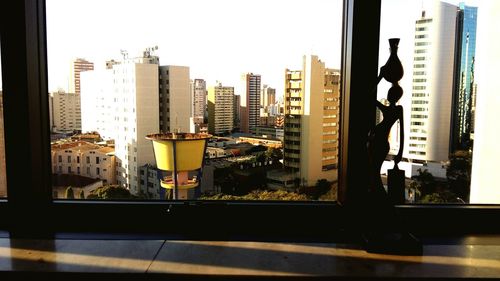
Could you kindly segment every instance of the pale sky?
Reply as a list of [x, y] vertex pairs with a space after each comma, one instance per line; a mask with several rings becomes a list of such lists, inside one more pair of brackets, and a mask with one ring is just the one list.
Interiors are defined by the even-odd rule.
[[[127, 50], [131, 56], [137, 54], [146, 47], [157, 46], [161, 64], [181, 65], [190, 66], [191, 78], [205, 78], [210, 85], [219, 80], [229, 86], [237, 86], [241, 72], [250, 72], [261, 74], [263, 83], [275, 88], [280, 96], [283, 89], [284, 68], [301, 69], [302, 55], [315, 54], [331, 68], [340, 68], [342, 9], [342, 0], [255, 0], [251, 1], [231, 0], [61, 0], [47, 0], [47, 31], [49, 83], [49, 92], [62, 88], [67, 90], [71, 59], [82, 57], [94, 62], [96, 68], [102, 68], [106, 59], [121, 59], [120, 50]], [[382, 0], [380, 64], [384, 64], [389, 53], [387, 39], [393, 37], [401, 38], [399, 53], [405, 69], [411, 69], [415, 20], [419, 18], [422, 8], [426, 8], [433, 0]], [[409, 85], [412, 75], [405, 75], [401, 82], [402, 86]], [[480, 6], [480, 0], [468, 0], [467, 5]], [[459, 0], [445, 0], [458, 6]]]
[[282, 91], [285, 68], [301, 68], [302, 55], [310, 53], [318, 55], [327, 67], [340, 68], [341, 29], [342, 23], [342, 1], [308, 0], [254, 0], [250, 1], [228, 0], [178, 0], [174, 1], [158, 0], [125, 1], [121, 0], [47, 0], [48, 67], [49, 73], [49, 91], [55, 91], [58, 87], [67, 88], [70, 62], [74, 57], [82, 57], [94, 62], [97, 67], [102, 67], [107, 59], [120, 59], [120, 49], [128, 50], [130, 57], [149, 46], [157, 46], [161, 65], [184, 65], [190, 67], [191, 77], [206, 79], [210, 86], [218, 80], [229, 86], [237, 86], [241, 73], [250, 72], [262, 75], [262, 82]]

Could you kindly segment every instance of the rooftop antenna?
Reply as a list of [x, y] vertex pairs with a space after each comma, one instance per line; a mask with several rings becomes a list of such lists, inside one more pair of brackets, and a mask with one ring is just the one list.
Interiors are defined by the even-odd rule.
[[120, 49], [120, 52], [124, 60], [128, 59], [128, 52], [126, 50]]

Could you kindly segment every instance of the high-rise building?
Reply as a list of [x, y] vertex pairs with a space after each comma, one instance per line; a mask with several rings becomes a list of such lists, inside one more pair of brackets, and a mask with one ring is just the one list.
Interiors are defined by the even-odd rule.
[[261, 76], [257, 74], [250, 73], [246, 73], [241, 76], [242, 88], [240, 93], [241, 97], [241, 114], [240, 118], [241, 122], [240, 130], [245, 133], [255, 133], [256, 129], [255, 128], [259, 125], [260, 107], [261, 83]]
[[191, 84], [191, 88], [193, 103], [193, 117], [197, 118], [201, 118], [202, 121], [206, 114], [207, 92], [206, 85], [206, 81], [202, 79], [194, 79]]
[[189, 67], [168, 65], [168, 66], [159, 66], [159, 85], [160, 95], [159, 93], [160, 105], [159, 109], [160, 115], [160, 129], [164, 132], [190, 132], [190, 118], [192, 114], [192, 100], [190, 86], [190, 71]]
[[80, 86], [80, 73], [85, 71], [92, 70], [94, 69], [94, 65], [93, 63], [81, 58], [77, 58], [77, 59], [72, 62], [71, 62], [69, 87], [68, 92], [71, 93], [80, 94], [81, 91]]
[[[98, 131], [104, 139], [115, 139], [116, 171], [116, 182], [121, 186], [129, 189], [132, 194], [139, 194], [139, 167], [148, 164], [154, 164], [155, 160], [150, 141], [145, 139], [146, 135], [160, 132], [159, 74], [158, 57], [152, 55], [145, 51], [142, 57], [126, 59], [119, 64], [112, 65], [112, 69], [82, 73], [82, 126], [84, 131]], [[188, 79], [187, 93], [189, 97], [189, 81]], [[186, 106], [190, 108], [190, 103]]]
[[0, 197], [6, 197], [7, 195], [7, 184], [6, 180], [5, 151], [4, 129], [3, 108], [3, 94], [1, 90], [0, 91], [0, 174], [5, 176], [0, 176]]
[[241, 96], [235, 94], [234, 96], [233, 111], [234, 115], [233, 113], [233, 127], [238, 130], [240, 129], [241, 121]]
[[276, 91], [275, 89], [270, 87], [267, 85], [263, 85], [263, 87], [261, 91], [261, 105], [264, 109], [264, 113], [268, 113], [268, 107], [276, 103]]
[[50, 113], [51, 121], [52, 129], [51, 127], [52, 132], [57, 132], [62, 133], [67, 132], [80, 131], [82, 130], [81, 121], [81, 109], [80, 94], [72, 93], [66, 93], [63, 91], [59, 91], [50, 94]]
[[285, 83], [285, 114], [284, 137], [284, 167], [293, 173], [295, 178], [299, 179], [302, 186], [314, 186], [319, 179], [333, 180], [338, 176], [334, 170], [337, 166], [338, 142], [339, 94], [339, 81], [340, 75], [339, 71], [325, 68], [325, 63], [319, 60], [317, 56], [304, 56], [302, 70], [286, 70]]
[[233, 131], [234, 115], [234, 87], [230, 87], [224, 86], [219, 82], [218, 85], [208, 88], [208, 113], [209, 119], [208, 126], [208, 130], [210, 134], [221, 134]]
[[473, 123], [472, 103], [474, 92], [474, 67], [476, 44], [477, 14], [477, 7], [473, 7], [467, 6], [461, 3], [458, 9], [457, 13], [455, 67], [453, 103], [451, 151], [471, 149], [471, 134]]
[[411, 93], [410, 126], [408, 149], [404, 156], [415, 162], [438, 162], [447, 161], [450, 149], [450, 129], [452, 110], [452, 100], [455, 53], [455, 40], [457, 7], [447, 3], [436, 1], [433, 11], [433, 17], [428, 17], [422, 11], [422, 17], [416, 21], [415, 32], [413, 75], [413, 84]]

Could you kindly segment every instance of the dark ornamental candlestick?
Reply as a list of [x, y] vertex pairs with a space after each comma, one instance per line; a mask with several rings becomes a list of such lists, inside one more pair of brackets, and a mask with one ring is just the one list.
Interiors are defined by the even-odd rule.
[[[363, 235], [366, 251], [389, 254], [410, 254], [414, 255], [422, 253], [422, 246], [419, 240], [410, 233], [403, 230], [403, 224], [398, 219], [393, 205], [404, 203], [405, 180], [403, 171], [398, 168], [397, 164], [401, 161], [404, 145], [404, 132], [403, 107], [397, 103], [403, 94], [403, 90], [399, 85], [399, 80], [404, 76], [404, 70], [397, 54], [399, 41], [398, 37], [389, 39], [391, 53], [385, 65], [381, 67], [377, 81], [377, 85], [383, 79], [392, 84], [387, 94], [388, 106], [377, 101], [376, 90], [373, 98], [375, 105], [381, 112], [384, 119], [369, 131], [367, 145], [369, 172], [369, 183], [366, 210], [366, 229]], [[394, 156], [394, 168], [388, 171], [388, 192], [385, 190], [380, 173], [382, 165], [388, 154], [390, 147], [388, 139], [392, 127], [399, 120], [399, 149], [398, 154]]]

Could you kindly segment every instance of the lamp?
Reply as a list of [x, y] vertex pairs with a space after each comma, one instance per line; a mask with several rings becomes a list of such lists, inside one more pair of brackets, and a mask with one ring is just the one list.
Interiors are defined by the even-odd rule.
[[188, 190], [198, 187], [201, 183], [202, 167], [207, 144], [207, 141], [212, 135], [201, 133], [159, 133], [147, 135], [146, 139], [152, 140], [155, 158], [158, 169], [168, 172], [166, 176], [162, 178], [160, 183], [163, 188], [174, 191], [174, 199], [187, 199]]

